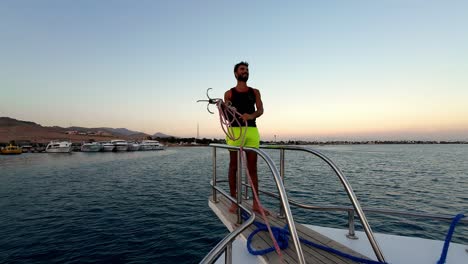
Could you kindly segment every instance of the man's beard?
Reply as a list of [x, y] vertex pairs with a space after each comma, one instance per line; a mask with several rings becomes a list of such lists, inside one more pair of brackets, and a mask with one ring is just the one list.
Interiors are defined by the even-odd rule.
[[245, 75], [240, 76], [242, 75], [237, 76], [237, 80], [239, 81], [246, 82], [248, 81], [249, 75], [247, 74], [243, 74]]

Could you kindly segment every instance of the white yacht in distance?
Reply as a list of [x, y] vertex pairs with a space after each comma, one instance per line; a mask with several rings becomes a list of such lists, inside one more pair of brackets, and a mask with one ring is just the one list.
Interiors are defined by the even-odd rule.
[[128, 149], [128, 142], [124, 140], [111, 140], [111, 142], [115, 147], [115, 151], [127, 151]]
[[164, 145], [162, 145], [159, 141], [153, 140], [143, 140], [140, 145], [140, 150], [144, 151], [151, 150], [162, 150], [164, 149]]
[[81, 149], [82, 152], [99, 152], [104, 147], [98, 142], [87, 142], [82, 144]]
[[129, 142], [128, 145], [128, 151], [136, 151], [140, 150], [140, 144], [136, 142]]
[[71, 153], [72, 147], [72, 143], [68, 141], [51, 141], [47, 146], [45, 150], [46, 152], [51, 153]]
[[114, 144], [110, 142], [100, 142], [100, 143], [102, 146], [102, 151], [107, 152], [112, 152], [115, 148]]

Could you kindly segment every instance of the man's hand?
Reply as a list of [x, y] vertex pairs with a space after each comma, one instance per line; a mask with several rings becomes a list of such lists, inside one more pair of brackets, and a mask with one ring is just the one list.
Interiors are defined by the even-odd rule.
[[244, 113], [246, 114], [242, 114], [241, 117], [242, 119], [246, 121], [254, 119], [252, 115], [250, 114]]

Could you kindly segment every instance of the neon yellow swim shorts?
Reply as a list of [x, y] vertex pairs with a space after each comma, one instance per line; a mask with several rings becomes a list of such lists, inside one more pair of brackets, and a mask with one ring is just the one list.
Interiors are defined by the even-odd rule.
[[[229, 127], [229, 132], [234, 135], [235, 139], [236, 138], [240, 137], [238, 140], [232, 140], [227, 137], [226, 138], [226, 142], [228, 145], [240, 147], [242, 143], [242, 137], [241, 137], [240, 136], [241, 132], [244, 132], [246, 133], [245, 137], [245, 139], [243, 147], [259, 148], [260, 142], [260, 136], [257, 127]], [[245, 132], [245, 128], [246, 129], [248, 130]]]

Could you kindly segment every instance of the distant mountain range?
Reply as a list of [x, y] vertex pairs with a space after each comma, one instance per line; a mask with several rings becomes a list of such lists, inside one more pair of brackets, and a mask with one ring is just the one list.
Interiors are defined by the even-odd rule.
[[99, 129], [107, 131], [112, 133], [115, 134], [128, 135], [126, 136], [137, 134], [144, 134], [146, 133], [135, 131], [134, 131], [124, 128], [113, 128], [103, 127], [101, 128], [97, 128]]
[[41, 126], [31, 121], [23, 121], [7, 117], [0, 117], [0, 127], [8, 127], [21, 125], [36, 126]]
[[[34, 122], [18, 120], [10, 117], [0, 117], [0, 142], [5, 141], [19, 139], [35, 139], [42, 140], [40, 139], [60, 138], [58, 137], [66, 138], [67, 131], [75, 131], [84, 134], [96, 133], [110, 137], [119, 137], [135, 139], [143, 139], [151, 135], [137, 131], [133, 131], [126, 128], [112, 128], [106, 127], [90, 128], [73, 126], [65, 128], [64, 127], [54, 126], [49, 127], [40, 125]], [[162, 138], [173, 137], [171, 136], [158, 132], [151, 136]]]
[[95, 132], [100, 131], [105, 131], [111, 134], [116, 135], [132, 136], [133, 135], [140, 135], [145, 136], [143, 135], [150, 136], [147, 134], [142, 132], [134, 131], [124, 128], [110, 128], [106, 127], [92, 128], [80, 127], [72, 126], [64, 129], [69, 130], [73, 130], [82, 132], [91, 131]]
[[153, 133], [153, 137], [158, 138], [169, 138], [174, 136], [164, 134], [159, 132], [158, 132], [154, 134]]

